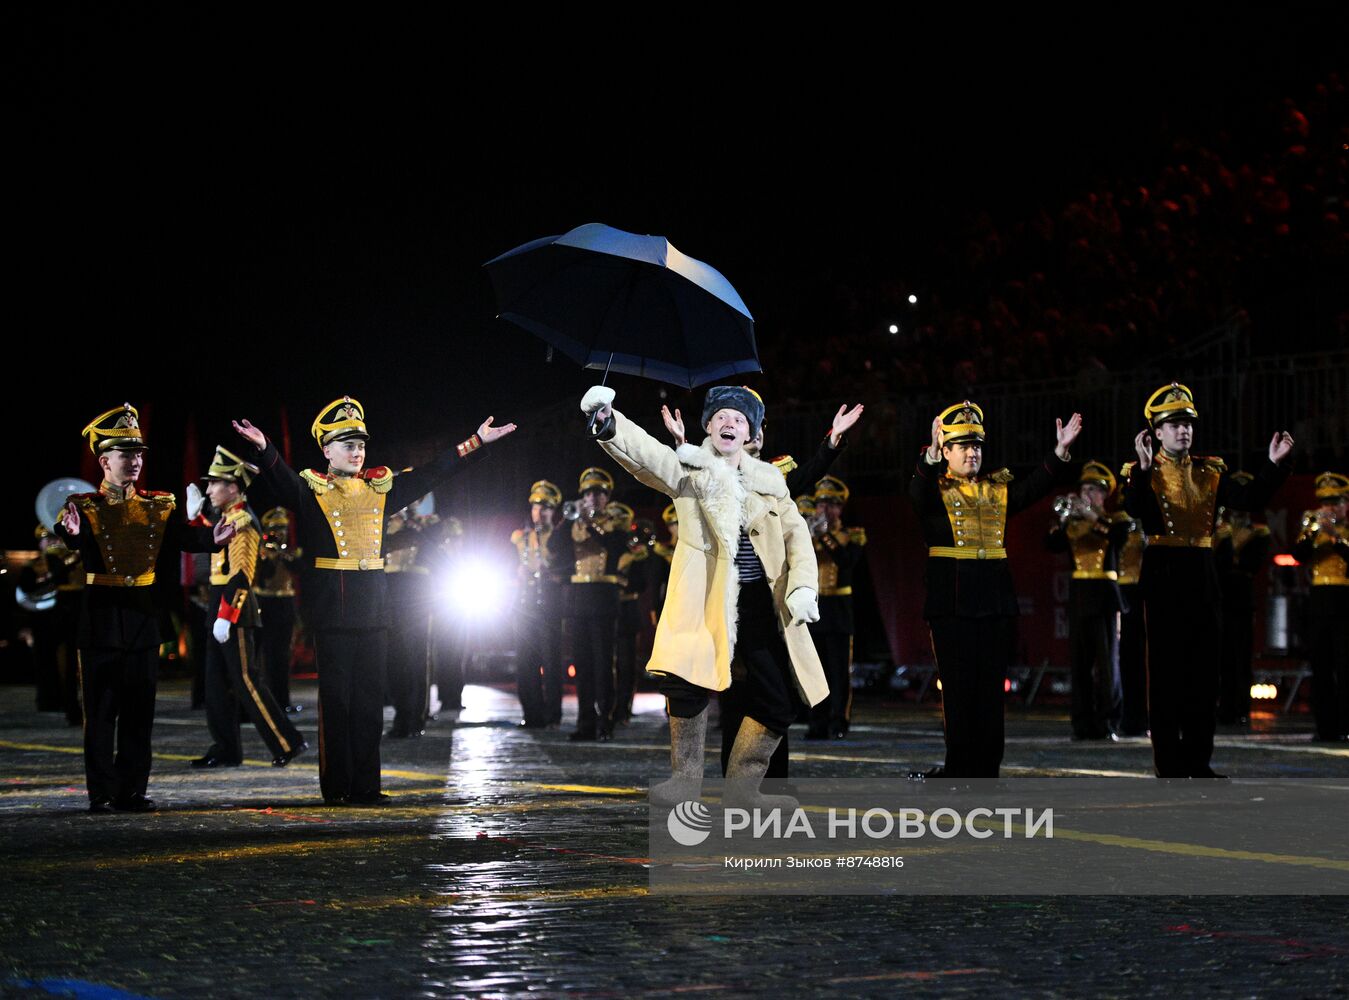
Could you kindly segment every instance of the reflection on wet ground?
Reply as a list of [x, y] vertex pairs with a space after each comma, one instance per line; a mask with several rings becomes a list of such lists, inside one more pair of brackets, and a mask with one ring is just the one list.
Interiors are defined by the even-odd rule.
[[[1349, 986], [1349, 939], [1339, 897], [1110, 898], [1102, 897], [662, 897], [647, 893], [646, 784], [668, 766], [661, 701], [643, 694], [633, 723], [611, 743], [570, 743], [566, 731], [521, 731], [510, 691], [470, 686], [460, 717], [442, 716], [419, 740], [385, 740], [385, 786], [394, 799], [385, 810], [336, 809], [321, 805], [314, 756], [272, 769], [256, 736], [246, 732], [246, 767], [199, 773], [186, 765], [205, 745], [205, 718], [188, 710], [185, 687], [161, 688], [151, 792], [162, 808], [152, 816], [86, 814], [78, 734], [58, 716], [33, 714], [29, 689], [0, 688], [0, 826], [5, 882], [0, 909], [0, 996], [194, 997], [217, 996], [627, 996], [684, 992], [779, 996], [817, 990], [852, 995], [972, 996], [993, 991], [1044, 996], [1240, 994], [1327, 995]], [[863, 706], [848, 741], [792, 744], [794, 775], [894, 777], [941, 757], [940, 716], [931, 708]], [[1064, 717], [1046, 712], [1009, 716], [1006, 774], [1095, 774], [1150, 781], [1147, 741], [1072, 743]], [[1218, 768], [1242, 776], [1349, 776], [1349, 751], [1307, 742], [1307, 723], [1263, 720], [1254, 732], [1219, 734]], [[313, 690], [301, 687], [301, 727], [313, 740]]]

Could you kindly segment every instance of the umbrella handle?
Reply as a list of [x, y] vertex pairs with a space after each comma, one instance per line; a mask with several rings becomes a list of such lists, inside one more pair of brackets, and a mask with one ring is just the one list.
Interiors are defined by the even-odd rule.
[[[590, 417], [587, 427], [589, 433], [592, 438], [595, 434], [595, 428], [599, 410], [596, 410]], [[607, 383], [607, 378], [614, 354], [614, 352], [611, 352], [608, 359], [604, 373], [600, 385], [603, 386]]]

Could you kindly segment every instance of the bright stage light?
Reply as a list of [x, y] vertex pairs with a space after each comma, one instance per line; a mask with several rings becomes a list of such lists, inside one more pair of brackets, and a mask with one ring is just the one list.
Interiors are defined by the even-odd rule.
[[890, 324], [888, 328], [889, 333], [893, 335], [898, 333], [900, 328], [897, 324]]
[[918, 301], [918, 297], [914, 294], [910, 294], [908, 297], [908, 302], [912, 305], [916, 305]]
[[1293, 554], [1281, 553], [1275, 555], [1273, 560], [1276, 565], [1282, 567], [1298, 567], [1300, 564]]
[[510, 606], [512, 594], [512, 577], [504, 568], [488, 559], [478, 556], [468, 556], [456, 562], [441, 589], [441, 604], [447, 607], [451, 614], [463, 620], [484, 622], [495, 620], [503, 616]]
[[1272, 700], [1278, 698], [1278, 690], [1276, 685], [1267, 683], [1259, 683], [1251, 685], [1250, 693], [1251, 699], [1262, 700]]

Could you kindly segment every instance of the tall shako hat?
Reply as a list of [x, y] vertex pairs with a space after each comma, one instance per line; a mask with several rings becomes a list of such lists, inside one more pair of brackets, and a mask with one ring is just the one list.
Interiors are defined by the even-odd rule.
[[97, 456], [108, 450], [148, 450], [138, 422], [138, 412], [129, 402], [107, 411], [94, 418], [80, 433], [88, 439], [91, 451]]
[[217, 446], [207, 473], [200, 478], [207, 481], [214, 480], [237, 483], [246, 488], [251, 484], [252, 478], [260, 471], [257, 466], [245, 461], [222, 446]]
[[967, 400], [946, 408], [939, 416], [942, 436], [941, 441], [943, 445], [959, 442], [984, 440], [984, 415], [981, 407]]
[[1144, 411], [1145, 418], [1151, 427], [1156, 428], [1169, 419], [1183, 417], [1193, 421], [1199, 419], [1193, 395], [1189, 388], [1177, 382], [1173, 382], [1156, 390], [1145, 404]]
[[311, 434], [321, 448], [336, 441], [356, 438], [367, 440], [369, 436], [364, 420], [363, 404], [349, 396], [345, 396], [332, 402], [323, 408], [315, 419], [311, 427]]
[[715, 386], [708, 390], [702, 412], [701, 426], [705, 427], [718, 410], [727, 409], [736, 410], [745, 416], [749, 425], [749, 439], [753, 440], [757, 435], [764, 419], [765, 409], [762, 399], [756, 391], [744, 386]]

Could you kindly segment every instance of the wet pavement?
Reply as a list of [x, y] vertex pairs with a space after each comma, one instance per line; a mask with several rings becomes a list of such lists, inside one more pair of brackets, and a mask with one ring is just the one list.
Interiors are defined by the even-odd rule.
[[[610, 743], [570, 743], [566, 731], [523, 731], [509, 689], [470, 686], [464, 711], [439, 718], [421, 739], [384, 741], [385, 809], [342, 809], [322, 806], [313, 751], [283, 770], [270, 767], [261, 741], [245, 725], [245, 766], [201, 773], [187, 766], [207, 745], [204, 715], [189, 710], [183, 683], [160, 686], [150, 793], [161, 809], [151, 816], [87, 814], [78, 731], [57, 715], [35, 715], [29, 688], [0, 688], [0, 836], [5, 881], [0, 894], [0, 997], [341, 997], [741, 995], [940, 996], [1329, 996], [1349, 993], [1349, 907], [1336, 896], [1126, 897], [700, 897], [651, 895], [648, 891], [646, 783], [667, 765], [660, 699], [639, 695], [637, 718]], [[794, 776], [895, 777], [941, 759], [940, 718], [934, 708], [860, 703], [848, 741], [792, 744]], [[1009, 713], [1006, 774], [1094, 775], [1151, 781], [1147, 741], [1072, 743], [1063, 713]], [[1216, 768], [1241, 777], [1349, 777], [1349, 749], [1311, 744], [1307, 718], [1257, 720], [1253, 732], [1220, 732]], [[299, 726], [314, 745], [314, 688], [301, 684]]]

